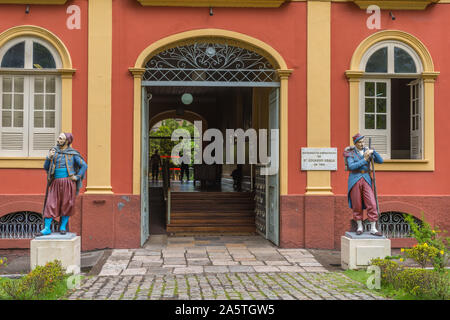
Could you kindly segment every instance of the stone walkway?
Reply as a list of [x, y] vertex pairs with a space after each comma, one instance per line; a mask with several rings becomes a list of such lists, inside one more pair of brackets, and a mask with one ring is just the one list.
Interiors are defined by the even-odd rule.
[[187, 300], [212, 299], [242, 299], [246, 300], [275, 299], [303, 300], [314, 299], [381, 299], [368, 291], [363, 285], [348, 278], [341, 272], [328, 272], [307, 249], [280, 249], [261, 237], [257, 236], [185, 237], [152, 236], [142, 249], [114, 249], [97, 276], [85, 279], [80, 289], [72, 291], [68, 299], [135, 299], [139, 300], [154, 299], [183, 299]]
[[279, 249], [263, 238], [258, 236], [197, 237], [154, 237], [141, 249], [115, 249], [104, 265], [99, 276], [125, 276], [163, 274], [193, 274], [210, 273], [251, 272], [324, 272], [328, 271], [305, 249]]

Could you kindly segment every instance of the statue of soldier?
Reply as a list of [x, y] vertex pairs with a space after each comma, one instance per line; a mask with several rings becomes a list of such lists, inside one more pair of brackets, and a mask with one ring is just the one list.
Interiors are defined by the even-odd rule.
[[367, 208], [367, 215], [371, 225], [370, 234], [382, 237], [382, 233], [376, 229], [376, 223], [378, 220], [378, 211], [374, 193], [372, 186], [372, 180], [369, 174], [370, 170], [370, 161], [372, 156], [376, 163], [383, 163], [382, 157], [375, 151], [364, 146], [364, 137], [359, 133], [352, 137], [354, 145], [346, 148], [344, 154], [349, 172], [348, 183], [348, 196], [349, 206], [353, 211], [353, 218], [357, 224], [357, 229], [356, 234], [360, 236], [363, 232], [363, 210]]
[[44, 219], [44, 229], [39, 232], [37, 236], [49, 235], [51, 232], [50, 226], [53, 219], [60, 217], [60, 233], [65, 234], [68, 221], [70, 216], [74, 214], [75, 199], [79, 192], [87, 169], [87, 165], [80, 153], [71, 147], [73, 141], [73, 137], [71, 133], [61, 133], [57, 139], [57, 145], [49, 151], [49, 153], [44, 164], [44, 168], [47, 172], [48, 184], [49, 182], [48, 193], [43, 213]]

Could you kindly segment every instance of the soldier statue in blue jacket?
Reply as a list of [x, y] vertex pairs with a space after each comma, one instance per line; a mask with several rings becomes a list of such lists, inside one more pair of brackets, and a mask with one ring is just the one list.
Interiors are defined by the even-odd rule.
[[348, 179], [348, 196], [349, 206], [353, 211], [353, 218], [357, 224], [357, 229], [356, 233], [360, 236], [363, 232], [363, 226], [362, 222], [363, 218], [363, 209], [367, 209], [367, 215], [371, 225], [370, 233], [377, 236], [382, 236], [381, 232], [376, 229], [376, 223], [378, 219], [378, 211], [374, 193], [372, 186], [372, 180], [370, 174], [370, 160], [373, 156], [375, 163], [383, 163], [382, 157], [375, 151], [364, 146], [364, 136], [358, 133], [353, 137], [354, 146], [348, 147], [344, 150], [344, 155], [349, 172], [350, 171]]

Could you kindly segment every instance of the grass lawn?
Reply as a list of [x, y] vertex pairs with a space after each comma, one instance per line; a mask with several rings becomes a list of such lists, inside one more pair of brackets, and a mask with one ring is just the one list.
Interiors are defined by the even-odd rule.
[[[43, 295], [36, 296], [33, 300], [54, 300], [63, 299], [64, 297], [68, 291], [66, 280], [68, 277], [67, 275], [63, 280], [55, 284], [54, 288], [50, 293]], [[0, 288], [0, 300], [9, 300], [12, 298], [8, 297]], [[2, 282], [9, 281], [20, 281], [20, 279], [12, 279], [4, 278], [0, 277], [0, 285]]]
[[[381, 289], [370, 289], [374, 292], [385, 297], [397, 300], [424, 300], [437, 299], [434, 297], [418, 297], [405, 292], [402, 290], [397, 290], [390, 286], [381, 285]], [[353, 279], [366, 285], [367, 279], [374, 273], [367, 273], [366, 270], [345, 270], [344, 274]], [[448, 272], [447, 276], [450, 282], [450, 275]]]

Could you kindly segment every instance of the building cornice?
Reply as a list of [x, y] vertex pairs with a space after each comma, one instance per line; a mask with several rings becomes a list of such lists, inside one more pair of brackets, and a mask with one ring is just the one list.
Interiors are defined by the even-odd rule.
[[183, 7], [235, 7], [274, 8], [279, 7], [286, 2], [290, 2], [290, 0], [136, 0], [143, 6], [150, 6]]
[[66, 0], [0, 0], [0, 4], [17, 4], [36, 5], [62, 5], [66, 3], [68, 1]]
[[355, 0], [351, 2], [353, 2], [357, 5], [362, 9], [367, 9], [371, 5], [377, 5], [380, 9], [397, 10], [426, 10], [427, 6], [431, 4], [437, 3], [441, 0]]

